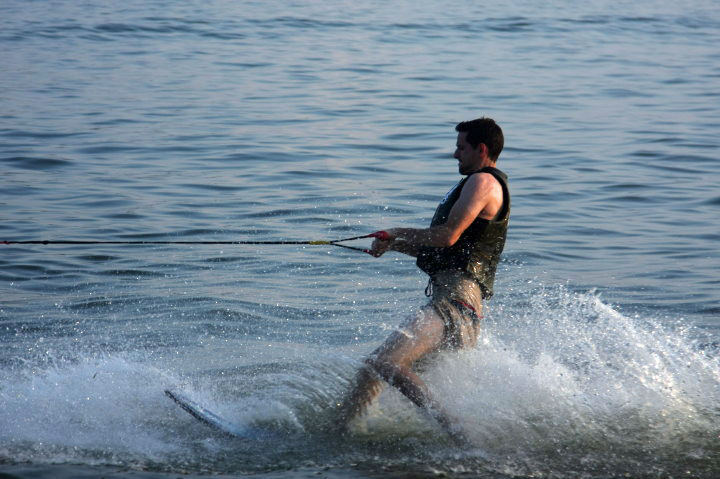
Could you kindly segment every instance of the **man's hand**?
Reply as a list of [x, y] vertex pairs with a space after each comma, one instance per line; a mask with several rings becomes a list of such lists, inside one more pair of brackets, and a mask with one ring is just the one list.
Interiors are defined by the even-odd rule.
[[376, 258], [382, 256], [386, 252], [393, 249], [393, 247], [395, 240], [395, 236], [392, 232], [392, 230], [388, 231], [380, 231], [376, 233], [377, 235], [371, 246], [369, 253]]

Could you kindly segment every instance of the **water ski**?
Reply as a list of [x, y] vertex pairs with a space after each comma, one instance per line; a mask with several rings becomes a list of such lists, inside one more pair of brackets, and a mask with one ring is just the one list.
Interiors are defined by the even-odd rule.
[[182, 408], [198, 420], [214, 429], [230, 436], [247, 439], [259, 439], [273, 435], [270, 431], [258, 427], [238, 425], [224, 419], [219, 415], [208, 409], [202, 405], [181, 393], [169, 390], [165, 390], [165, 394]]

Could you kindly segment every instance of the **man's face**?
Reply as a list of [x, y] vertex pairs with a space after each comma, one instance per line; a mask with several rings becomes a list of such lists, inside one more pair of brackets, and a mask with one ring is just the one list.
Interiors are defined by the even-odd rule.
[[458, 161], [458, 166], [460, 174], [466, 175], [482, 167], [483, 165], [483, 144], [479, 144], [477, 148], [473, 148], [466, 140], [467, 132], [459, 132], [457, 139], [456, 148], [454, 156]]

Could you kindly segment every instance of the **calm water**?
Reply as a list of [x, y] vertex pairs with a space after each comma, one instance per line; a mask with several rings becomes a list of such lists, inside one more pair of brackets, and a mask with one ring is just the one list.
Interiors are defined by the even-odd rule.
[[[314, 240], [356, 236], [392, 226], [426, 226], [437, 202], [457, 180], [454, 123], [484, 115], [496, 118], [506, 133], [506, 146], [498, 165], [510, 175], [514, 201], [511, 228], [494, 299], [488, 304], [484, 337], [476, 350], [440, 356], [424, 375], [450, 411], [462, 417], [472, 444], [459, 450], [395, 391], [387, 391], [354, 436], [340, 439], [326, 432], [334, 406], [359, 363], [413, 308], [423, 304], [425, 279], [410, 259], [392, 254], [377, 260], [361, 253], [327, 246], [0, 246], [0, 470], [21, 477], [70, 477], [81, 474], [145, 477], [260, 474], [270, 477], [589, 477], [716, 477], [720, 471], [720, 256], [718, 249], [720, 150], [720, 6], [715, 2], [497, 2], [370, 2], [187, 1], [63, 2], [6, 0], [0, 4], [0, 240]], [[162, 395], [166, 387], [183, 391], [240, 425], [264, 427], [271, 434], [255, 440], [227, 439], [195, 421]]]

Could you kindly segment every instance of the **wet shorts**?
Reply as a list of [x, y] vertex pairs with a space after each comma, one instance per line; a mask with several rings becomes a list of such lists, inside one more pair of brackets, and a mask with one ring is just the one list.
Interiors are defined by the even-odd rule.
[[442, 320], [445, 326], [444, 333], [444, 346], [450, 349], [472, 348], [476, 345], [480, 331], [482, 319], [482, 291], [477, 282], [462, 272], [449, 271], [440, 273], [431, 278], [428, 288], [431, 297], [428, 304], [422, 309], [433, 308]]

